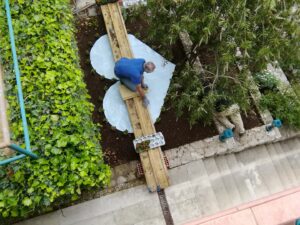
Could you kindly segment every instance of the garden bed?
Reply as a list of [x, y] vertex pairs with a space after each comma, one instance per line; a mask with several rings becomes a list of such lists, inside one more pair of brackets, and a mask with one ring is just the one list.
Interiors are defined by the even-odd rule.
[[[92, 69], [89, 52], [96, 40], [106, 32], [102, 16], [100, 15], [96, 17], [88, 19], [81, 19], [77, 21], [77, 38], [81, 62], [81, 66], [84, 71], [87, 87], [91, 96], [91, 100], [95, 107], [93, 114], [93, 121], [102, 125], [99, 131], [102, 135], [101, 143], [105, 157], [106, 162], [113, 166], [117, 165], [138, 159], [138, 155], [134, 151], [132, 142], [134, 138], [134, 134], [127, 134], [114, 129], [106, 120], [103, 111], [102, 101], [104, 97], [106, 90], [115, 82], [104, 78], [99, 75]], [[202, 123], [197, 123], [191, 129], [187, 116], [184, 115], [177, 119], [175, 111], [171, 106], [170, 102], [166, 102], [159, 119], [155, 124], [156, 130], [161, 132], [165, 135], [166, 145], [161, 149], [165, 150], [177, 147], [189, 143], [217, 135], [218, 132], [214, 126], [206, 126]], [[144, 28], [143, 22], [138, 23], [134, 21], [130, 21], [127, 25], [128, 33], [139, 34], [141, 41], [146, 34]], [[254, 127], [263, 125], [257, 115], [253, 112], [243, 116], [246, 130]], [[178, 42], [172, 47], [173, 51], [173, 57], [171, 61], [176, 64], [180, 62], [184, 57], [184, 52], [180, 42]]]

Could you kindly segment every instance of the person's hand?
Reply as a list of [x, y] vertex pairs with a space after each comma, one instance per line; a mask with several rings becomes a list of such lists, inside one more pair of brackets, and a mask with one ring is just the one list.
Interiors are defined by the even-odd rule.
[[143, 98], [143, 105], [146, 109], [150, 103], [150, 102], [146, 96]]
[[144, 89], [148, 89], [150, 87], [148, 85], [144, 83], [143, 85], [142, 83], [142, 88]]

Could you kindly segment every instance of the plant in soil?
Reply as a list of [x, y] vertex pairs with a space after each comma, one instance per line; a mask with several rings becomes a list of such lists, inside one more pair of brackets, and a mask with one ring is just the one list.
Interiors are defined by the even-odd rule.
[[[231, 99], [239, 104], [242, 110], [247, 111], [250, 105], [249, 94], [249, 84], [247, 80], [247, 74], [263, 71], [268, 63], [277, 60], [282, 68], [288, 73], [291, 79], [298, 79], [300, 74], [300, 28], [299, 24], [300, 18], [299, 0], [295, 1], [251, 1], [241, 0], [219, 1], [198, 1], [194, 0], [184, 1], [162, 0], [164, 1], [148, 0], [146, 6], [141, 6], [133, 9], [131, 15], [146, 22], [148, 27], [147, 40], [168, 58], [172, 55], [170, 46], [177, 42], [180, 31], [187, 31], [193, 43], [192, 53], [178, 64], [176, 72], [173, 78], [169, 95], [180, 116], [188, 112], [190, 123], [194, 124], [200, 120], [211, 122], [215, 103], [219, 97]], [[191, 71], [191, 66], [198, 55], [205, 71], [201, 74]], [[237, 65], [244, 69], [239, 70]]]

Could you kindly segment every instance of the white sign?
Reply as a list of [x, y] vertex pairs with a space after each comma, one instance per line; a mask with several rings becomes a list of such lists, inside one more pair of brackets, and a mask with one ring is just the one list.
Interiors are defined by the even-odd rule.
[[122, 2], [124, 7], [127, 8], [131, 6], [141, 4], [145, 5], [147, 4], [146, 0], [123, 0], [120, 2]]

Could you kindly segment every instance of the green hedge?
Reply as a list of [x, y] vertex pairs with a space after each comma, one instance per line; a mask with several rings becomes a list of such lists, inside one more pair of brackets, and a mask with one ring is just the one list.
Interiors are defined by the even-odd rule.
[[[25, 159], [5, 167], [0, 167], [0, 215], [7, 217], [25, 216], [32, 213], [49, 209], [52, 203], [69, 199], [75, 200], [80, 194], [82, 190], [107, 185], [110, 179], [110, 169], [103, 161], [103, 157], [99, 143], [98, 127], [92, 121], [91, 116], [94, 106], [90, 103], [79, 62], [78, 51], [74, 35], [74, 21], [68, 0], [42, 0], [36, 1], [10, 0], [17, 49], [22, 77], [24, 95], [32, 147], [41, 158], [37, 160]], [[10, 122], [13, 140], [24, 147], [23, 135], [17, 98], [17, 92], [8, 35], [7, 25], [3, 0], [0, 11], [0, 52], [2, 64], [5, 70], [5, 79], [7, 91], [7, 96], [10, 108]]]

